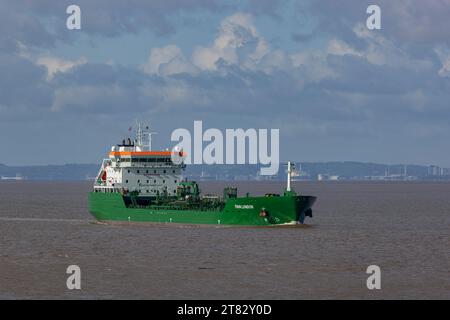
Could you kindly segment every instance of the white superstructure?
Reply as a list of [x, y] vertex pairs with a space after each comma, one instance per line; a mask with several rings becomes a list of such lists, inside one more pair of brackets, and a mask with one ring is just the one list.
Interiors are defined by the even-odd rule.
[[94, 186], [94, 191], [99, 192], [127, 192], [138, 191], [140, 196], [154, 197], [158, 195], [176, 195], [178, 183], [183, 179], [182, 172], [184, 168], [183, 159], [183, 151], [155, 151], [151, 150], [151, 137], [155, 132], [150, 131], [148, 127], [142, 129], [141, 124], [137, 122], [137, 130], [136, 139], [132, 141], [130, 138], [123, 140], [122, 144], [112, 147], [108, 158], [103, 160], [101, 168], [97, 176]]

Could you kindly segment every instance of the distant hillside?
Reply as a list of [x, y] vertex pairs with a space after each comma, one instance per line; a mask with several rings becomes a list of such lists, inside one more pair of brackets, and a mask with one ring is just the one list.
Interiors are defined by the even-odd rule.
[[313, 163], [311, 162], [301, 163], [301, 170], [307, 172], [312, 176], [316, 176], [319, 174], [335, 175], [348, 178], [353, 177], [376, 176], [383, 176], [387, 174], [391, 175], [396, 174], [400, 175], [405, 174], [413, 176], [424, 177], [428, 175], [428, 166], [410, 165], [396, 164], [398, 165], [391, 165], [371, 163], [365, 163], [347, 161], [343, 162], [333, 162]]
[[[430, 178], [430, 166], [406, 165], [401, 164], [393, 165], [345, 161], [343, 162], [308, 162], [296, 163], [296, 171], [301, 171], [307, 179], [314, 180], [320, 175], [339, 176], [340, 179], [361, 179], [369, 177], [382, 177], [388, 175], [400, 175], [413, 176], [419, 179], [426, 179]], [[212, 166], [204, 165], [192, 165], [187, 168], [186, 173], [190, 176], [205, 180], [227, 180], [231, 179], [246, 180], [250, 180], [257, 178], [260, 167], [259, 165], [247, 165], [243, 166], [237, 165], [216, 165]], [[280, 165], [278, 174], [269, 178], [275, 180], [282, 180], [286, 179], [286, 166]], [[260, 177], [264, 179], [270, 177]]]
[[[316, 180], [319, 174], [323, 175], [336, 176], [345, 180], [352, 179], [356, 180], [361, 179], [366, 179], [371, 177], [398, 176], [406, 176], [421, 180], [446, 180], [450, 179], [450, 170], [433, 166], [407, 165], [390, 165], [371, 163], [366, 163], [346, 161], [347, 162], [305, 162], [296, 164], [297, 171], [302, 171], [304, 179]], [[58, 165], [36, 166], [7, 166], [0, 163], [0, 177], [10, 177], [21, 176], [28, 180], [92, 180], [98, 172], [99, 168], [99, 164], [74, 164]], [[278, 175], [269, 177], [265, 176], [263, 177], [259, 176], [260, 165], [188, 165], [185, 172], [187, 178], [199, 180], [250, 180], [261, 179], [282, 180], [286, 179], [285, 165], [280, 165]]]

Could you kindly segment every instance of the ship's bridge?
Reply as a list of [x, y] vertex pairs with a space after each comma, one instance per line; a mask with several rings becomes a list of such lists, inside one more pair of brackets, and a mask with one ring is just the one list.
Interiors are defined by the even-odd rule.
[[183, 161], [185, 155], [183, 151], [152, 151], [149, 134], [147, 146], [143, 141], [143, 132], [138, 125], [138, 138], [133, 141], [131, 139], [123, 140], [123, 143], [111, 148], [108, 159], [104, 159], [93, 189], [99, 192], [138, 191], [141, 196], [155, 196], [158, 194], [167, 194], [172, 195], [176, 194], [177, 185], [183, 180], [181, 173], [185, 166]]
[[109, 154], [109, 157], [114, 167], [150, 167], [173, 166], [184, 166], [183, 161], [184, 152], [158, 151], [115, 151], [114, 146], [112, 150]]

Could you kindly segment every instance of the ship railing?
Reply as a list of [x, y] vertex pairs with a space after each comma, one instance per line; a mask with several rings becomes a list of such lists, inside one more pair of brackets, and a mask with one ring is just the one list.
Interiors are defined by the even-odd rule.
[[171, 168], [180, 167], [184, 168], [186, 166], [183, 164], [163, 164], [165, 163], [157, 164], [149, 164], [138, 162], [129, 164], [128, 163], [124, 164], [122, 162], [122, 167], [126, 168], [129, 167], [148, 168]]
[[122, 189], [110, 186], [94, 186], [94, 192], [111, 193], [119, 193], [121, 190]]

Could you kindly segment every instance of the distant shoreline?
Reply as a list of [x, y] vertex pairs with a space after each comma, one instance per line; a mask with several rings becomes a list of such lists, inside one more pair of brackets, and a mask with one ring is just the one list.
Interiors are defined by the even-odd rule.
[[[428, 166], [409, 164], [398, 164], [392, 165], [347, 161], [335, 162], [296, 162], [296, 172], [293, 177], [293, 181], [423, 181], [450, 181], [450, 169], [432, 165]], [[18, 180], [37, 181], [93, 181], [98, 173], [99, 165], [95, 164], [36, 165], [32, 166], [9, 166], [0, 164], [0, 181]], [[188, 165], [184, 174], [186, 178], [199, 181], [285, 181], [285, 167], [281, 164], [278, 174], [273, 176], [267, 176], [259, 175], [260, 165]]]

